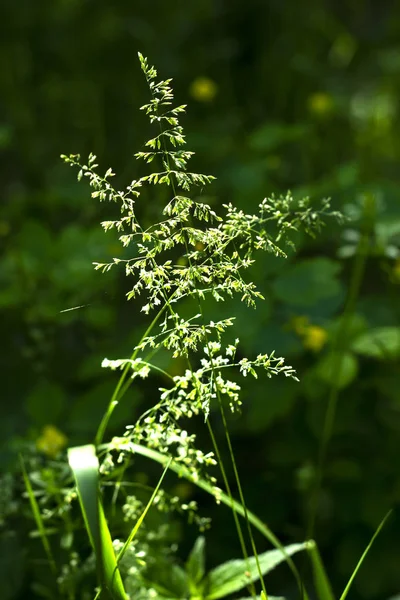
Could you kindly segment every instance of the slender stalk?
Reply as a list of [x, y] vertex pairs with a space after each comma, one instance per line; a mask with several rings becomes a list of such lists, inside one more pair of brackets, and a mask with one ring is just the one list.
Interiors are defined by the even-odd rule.
[[[211, 424], [209, 419], [206, 421], [209, 433], [218, 462], [225, 488], [226, 488], [227, 494], [230, 500], [230, 504], [242, 552], [245, 559], [248, 560], [249, 558], [241, 526], [235, 508], [234, 501], [229, 482], [222, 459]], [[256, 597], [256, 591], [253, 581], [250, 586], [252, 597]], [[256, 563], [260, 574], [262, 572], [258, 563]], [[245, 514], [248, 521], [247, 509]], [[255, 552], [256, 559], [258, 561], [257, 553]], [[244, 504], [242, 508], [245, 508]], [[262, 575], [260, 579], [262, 580]]]
[[333, 379], [329, 392], [326, 412], [322, 430], [315, 481], [310, 500], [310, 514], [307, 529], [307, 539], [315, 538], [315, 528], [318, 509], [318, 501], [323, 481], [323, 474], [328, 448], [333, 432], [339, 396], [339, 388], [338, 384], [343, 366], [343, 353], [339, 352], [342, 341], [345, 337], [360, 291], [365, 271], [368, 254], [369, 238], [372, 224], [374, 220], [375, 198], [369, 194], [366, 198], [365, 210], [361, 234], [356, 252], [353, 270], [350, 281], [349, 291], [341, 322], [334, 340], [333, 347], [335, 359], [332, 367]]
[[[131, 381], [127, 382], [127, 385], [122, 389], [124, 383], [130, 369], [129, 362], [125, 367], [116, 386], [108, 406], [99, 426], [98, 430], [95, 437], [95, 445], [97, 446], [102, 443], [106, 429], [113, 412], [116, 407], [131, 383]], [[156, 315], [144, 333], [138, 345], [133, 352], [129, 360], [135, 360], [139, 351], [138, 347], [143, 340], [148, 336], [162, 315], [167, 307], [166, 303]]]
[[377, 528], [370, 541], [357, 564], [339, 600], [345, 600], [352, 584], [364, 560], [376, 538], [379, 534], [387, 521], [391, 515], [393, 511], [389, 510]]
[[24, 483], [31, 507], [32, 513], [34, 517], [38, 531], [44, 550], [46, 554], [52, 575], [56, 578], [57, 571], [57, 567], [47, 535], [45, 526], [40, 509], [33, 490], [22, 455], [20, 455], [20, 463], [24, 481]]
[[[253, 552], [255, 557], [263, 592], [267, 595], [259, 562], [257, 552], [248, 517], [240, 480], [234, 457], [232, 446], [218, 386], [216, 384], [216, 390], [226, 438], [233, 467], [236, 481], [239, 490], [240, 498], [244, 509], [244, 513]], [[207, 426], [218, 461], [219, 466], [226, 490], [232, 502], [233, 498], [227, 475], [212, 427], [207, 417]], [[247, 561], [249, 558], [240, 523], [234, 510], [232, 504], [232, 510], [236, 528], [243, 555]], [[171, 172], [169, 154], [164, 140], [161, 120], [159, 123], [160, 135], [162, 139], [163, 155], [169, 173]], [[181, 231], [183, 235], [184, 244], [189, 263], [189, 268], [193, 271], [193, 266], [190, 257], [187, 235], [181, 224]], [[206, 332], [205, 337], [211, 363], [212, 374], [214, 377], [215, 373], [209, 339]], [[201, 301], [197, 294], [196, 297], [203, 324], [205, 327], [205, 321], [203, 309]], [[257, 597], [254, 583], [252, 582], [249, 587], [253, 598]], [[171, 176], [171, 186], [174, 196], [176, 196], [175, 179]], [[191, 372], [194, 373], [189, 360], [188, 361]]]

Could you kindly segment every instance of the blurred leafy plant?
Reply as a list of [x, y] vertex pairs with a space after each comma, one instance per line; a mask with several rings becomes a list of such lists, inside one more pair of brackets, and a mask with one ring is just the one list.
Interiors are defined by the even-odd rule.
[[[167, 598], [184, 599], [189, 597], [201, 600], [215, 600], [228, 596], [249, 586], [249, 584], [258, 580], [259, 576], [255, 556], [248, 560], [238, 559], [221, 564], [206, 573], [205, 538], [201, 535], [196, 541], [185, 563], [184, 568], [175, 563], [168, 561], [161, 562], [152, 568], [145, 570], [141, 576], [142, 581], [134, 580], [131, 585], [137, 590], [142, 582], [150, 590], [154, 590], [160, 600]], [[267, 574], [286, 559], [285, 555], [279, 550], [269, 550], [258, 556], [261, 572], [263, 576]], [[284, 548], [288, 557], [306, 548], [306, 544], [293, 544]], [[129, 577], [127, 584], [129, 590]]]
[[[169, 567], [169, 577], [179, 582], [171, 597], [184, 597], [189, 593], [211, 600], [225, 596], [247, 586], [254, 597], [256, 580], [260, 579], [263, 597], [268, 598], [262, 576], [279, 562], [288, 561], [300, 585], [299, 575], [289, 556], [307, 546], [299, 544], [283, 548], [273, 534], [247, 510], [225, 415], [226, 402], [233, 413], [241, 408], [240, 385], [224, 375], [236, 369], [244, 377], [264, 371], [269, 378], [281, 374], [298, 382], [294, 369], [272, 353], [236, 359], [240, 342], [239, 338], [224, 340], [234, 323], [234, 316], [215, 321], [206, 319], [203, 304], [208, 296], [218, 303], [237, 294], [242, 302], [253, 308], [263, 297], [253, 282], [246, 279], [244, 273], [256, 261], [256, 252], [262, 250], [278, 258], [286, 257], [286, 247], [294, 247], [291, 234], [301, 229], [311, 235], [320, 230], [325, 216], [341, 218], [340, 214], [331, 210], [326, 199], [319, 210], [313, 209], [309, 199], [295, 201], [291, 195], [266, 198], [260, 203], [258, 214], [250, 215], [228, 203], [222, 218], [209, 205], [187, 195], [193, 188], [210, 184], [214, 177], [188, 171], [186, 166], [194, 153], [181, 149], [186, 141], [178, 118], [186, 106], [172, 107], [173, 93], [169, 80], [156, 82], [156, 70], [139, 54], [140, 62], [152, 95], [151, 102], [141, 107], [159, 128], [159, 133], [145, 144], [151, 150], [135, 154], [148, 165], [158, 158], [162, 169], [132, 181], [121, 192], [110, 183], [114, 173], [109, 168], [103, 177], [97, 173], [96, 156], [90, 154], [86, 165], [82, 164], [78, 155], [62, 156], [68, 165], [79, 167], [78, 179], [87, 178], [93, 190], [91, 197], [120, 203], [121, 219], [101, 223], [105, 231], [115, 229], [123, 246], [133, 252], [130, 258], [114, 258], [110, 263], [95, 263], [96, 268], [106, 271], [122, 263], [127, 276], [134, 277], [133, 287], [127, 294], [128, 300], [144, 295], [143, 314], [156, 313], [129, 359], [103, 360], [103, 367], [123, 370], [94, 440], [103, 457], [100, 465], [94, 445], [69, 449], [69, 461], [75, 478], [83, 519], [94, 553], [98, 584], [96, 597], [125, 598], [130, 574], [134, 573], [135, 593], [148, 593], [155, 598], [170, 598], [172, 589], [148, 576], [148, 558], [136, 537], [145, 516], [153, 503], [167, 510], [159, 492], [162, 480], [169, 467], [214, 495], [217, 502], [231, 503], [244, 558], [221, 565], [204, 577], [203, 541], [198, 541], [188, 563], [188, 574], [175, 564]], [[163, 475], [145, 507], [135, 496], [130, 495], [123, 507], [124, 515], [137, 521], [124, 542], [112, 538], [99, 488], [113, 481], [115, 506], [124, 476], [138, 452], [159, 462], [166, 460]], [[70, 535], [74, 527], [69, 515], [76, 493], [68, 488], [61, 493], [56, 477], [65, 477], [65, 470], [52, 477], [54, 471], [41, 472], [46, 487], [40, 504], [24, 465], [24, 480], [42, 544], [54, 574], [57, 566], [49, 543], [47, 522], [62, 517]], [[106, 445], [102, 443], [112, 413], [133, 381], [147, 378], [152, 371], [162, 374], [172, 385], [160, 389], [160, 398], [119, 438]], [[164, 185], [171, 188], [172, 196], [162, 211], [161, 220], [149, 226], [143, 227], [134, 207], [144, 185]], [[234, 501], [209, 418], [214, 403], [219, 407], [240, 498], [239, 504]], [[203, 414], [215, 451], [205, 453], [197, 447], [195, 434], [189, 434], [179, 423], [192, 417]], [[157, 365], [153, 357], [160, 351], [169, 351], [173, 360], [183, 360], [187, 368], [182, 375], [172, 375]], [[50, 456], [56, 457], [65, 442], [56, 429], [47, 429], [38, 446]], [[58, 590], [74, 598], [76, 555], [72, 554], [68, 565], [64, 566], [64, 576], [57, 580]], [[316, 586], [321, 600], [332, 597], [321, 562], [313, 545], [313, 564], [317, 574]], [[257, 553], [249, 522], [255, 524], [278, 549], [261, 554]], [[309, 333], [306, 343], [311, 349], [321, 349], [325, 342], [314, 342], [322, 330], [306, 324], [301, 334]], [[244, 515], [254, 556], [249, 558], [237, 513]], [[217, 463], [220, 467], [227, 495], [216, 486], [217, 480], [206, 471]], [[276, 292], [286, 296], [283, 278], [275, 284]], [[130, 553], [136, 565], [124, 572], [123, 559], [128, 562]], [[320, 378], [332, 370], [320, 364]], [[154, 565], [160, 575], [161, 558]], [[181, 311], [190, 305], [192, 316]], [[332, 264], [332, 275], [338, 267]]]
[[[353, 10], [351, 1], [332, 5], [317, 0], [311, 15], [299, 6], [280, 3], [183, 4], [159, 6], [156, 18], [151, 4], [142, 3], [139, 20], [134, 4], [98, 2], [95, 16], [84, 3], [41, 4], [23, 21], [16, 3], [5, 3], [3, 9], [11, 33], [2, 45], [5, 67], [1, 86], [4, 105], [1, 139], [4, 160], [3, 211], [0, 228], [3, 256], [1, 267], [2, 336], [9, 342], [3, 346], [3, 387], [11, 391], [12, 402], [3, 402], [1, 423], [3, 443], [2, 463], [7, 466], [16, 438], [26, 428], [29, 439], [36, 439], [42, 426], [53, 422], [76, 444], [90, 437], [102, 414], [109, 374], [99, 375], [102, 356], [128, 356], [132, 336], [126, 337], [127, 317], [133, 331], [140, 328], [142, 315], [123, 299], [124, 288], [113, 303], [103, 290], [113, 291], [126, 278], [114, 279], [106, 285], [103, 277], [90, 270], [90, 261], [121, 255], [111, 248], [97, 226], [99, 207], [83, 200], [82, 188], [70, 181], [55, 157], [64, 149], [95, 147], [105, 165], [112, 161], [121, 175], [131, 168], [130, 150], [141, 136], [140, 122], [130, 117], [139, 87], [132, 64], [132, 45], [146, 43], [181, 82], [207, 73], [219, 90], [211, 110], [196, 102], [188, 118], [192, 141], [198, 152], [196, 159], [213, 165], [213, 195], [228, 199], [251, 213], [265, 190], [293, 189], [293, 195], [332, 196], [336, 206], [364, 193], [366, 184], [378, 190], [387, 206], [378, 219], [380, 223], [398, 221], [399, 156], [399, 60], [397, 7], [375, 3]], [[286, 536], [289, 526], [302, 531], [302, 516], [293, 487], [293, 473], [315, 453], [315, 441], [321, 429], [318, 417], [329, 383], [306, 385], [308, 371], [329, 351], [341, 301], [334, 298], [304, 307], [289, 305], [269, 291], [269, 280], [299, 262], [297, 256], [287, 263], [272, 256], [261, 258], [250, 273], [267, 299], [257, 311], [246, 311], [239, 298], [230, 306], [219, 303], [215, 308], [244, 318], [239, 350], [249, 357], [264, 351], [265, 340], [301, 372], [301, 386], [280, 377], [270, 380], [266, 402], [263, 378], [245, 381], [242, 416], [231, 419], [232, 430], [239, 438], [237, 460], [245, 465], [247, 498], [262, 516], [265, 498], [259, 499], [259, 474], [268, 481], [270, 500], [267, 518]], [[335, 587], [339, 584], [386, 504], [399, 501], [396, 442], [400, 430], [398, 390], [400, 385], [396, 360], [386, 353], [378, 359], [351, 351], [358, 362], [358, 376], [340, 391], [343, 398], [335, 426], [321, 508], [321, 546], [330, 558]], [[356, 314], [365, 323], [357, 335], [383, 327], [398, 327], [398, 258], [370, 259]], [[396, 546], [400, 531], [392, 524], [384, 551], [364, 572], [354, 597], [384, 598], [399, 589]], [[312, 353], [284, 326], [294, 315], [306, 315], [313, 325], [322, 327], [330, 336], [320, 353]], [[296, 242], [304, 258], [328, 256], [334, 260], [336, 229], [328, 227], [317, 242]], [[54, 403], [38, 380], [42, 371], [65, 395], [62, 412], [45, 420]], [[147, 379], [114, 415], [120, 424], [129, 422], [131, 406], [140, 404], [139, 388], [153, 384]], [[143, 194], [140, 210], [146, 224], [158, 200], [158, 189]], [[212, 561], [225, 552], [218, 535], [208, 547]], [[350, 259], [335, 277], [345, 293]], [[43, 411], [34, 413], [31, 390], [42, 393]], [[247, 448], [255, 444], [258, 452], [252, 461], [258, 477], [248, 468]], [[92, 306], [60, 315], [59, 310], [90, 302]], [[273, 45], [261, 29], [266, 21], [275, 33]], [[183, 374], [177, 359], [167, 367], [171, 374]], [[206, 37], [208, 42], [200, 53], [194, 40]], [[253, 130], [262, 132], [261, 143], [252, 145]], [[50, 244], [42, 251], [46, 230], [52, 232]], [[31, 222], [41, 226], [33, 237], [28, 230]], [[348, 348], [357, 336], [345, 333]], [[71, 220], [77, 235], [66, 235]], [[7, 537], [5, 557], [12, 546]], [[21, 547], [27, 538], [22, 527]], [[215, 210], [215, 197], [207, 200]], [[118, 431], [113, 420], [109, 430]], [[229, 542], [236, 535], [226, 532]]]

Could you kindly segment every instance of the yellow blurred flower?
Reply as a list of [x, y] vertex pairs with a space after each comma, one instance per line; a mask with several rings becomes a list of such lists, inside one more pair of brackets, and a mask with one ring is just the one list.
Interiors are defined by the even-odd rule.
[[196, 100], [202, 102], [209, 102], [213, 100], [217, 93], [217, 86], [215, 82], [209, 78], [205, 77], [197, 77], [191, 84], [189, 90], [190, 95]]
[[332, 111], [334, 104], [333, 98], [328, 94], [324, 92], [317, 92], [308, 97], [308, 107], [311, 112], [318, 116], [326, 116]]
[[310, 325], [303, 336], [303, 344], [305, 348], [318, 352], [322, 349], [326, 342], [328, 337], [327, 331], [321, 327], [316, 325]]
[[37, 440], [36, 443], [38, 450], [42, 452], [51, 458], [54, 458], [62, 449], [66, 447], [68, 439], [59, 429], [52, 425], [46, 425], [43, 429], [40, 436]]
[[318, 352], [323, 348], [328, 338], [328, 332], [323, 328], [317, 325], [310, 324], [309, 319], [305, 316], [297, 316], [292, 319], [291, 324], [292, 327], [298, 336], [302, 338], [304, 347], [310, 350]]

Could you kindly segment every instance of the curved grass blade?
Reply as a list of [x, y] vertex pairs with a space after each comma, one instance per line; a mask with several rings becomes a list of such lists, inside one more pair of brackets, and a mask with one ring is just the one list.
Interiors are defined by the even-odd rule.
[[157, 494], [165, 475], [171, 464], [173, 458], [170, 458], [166, 465], [157, 485], [152, 494], [144, 510], [138, 519], [136, 523], [126, 541], [118, 554], [116, 560], [118, 564], [122, 558], [135, 536], [143, 521]]
[[[137, 444], [129, 443], [129, 448], [134, 452], [155, 461], [164, 466], [169, 462], [169, 468], [176, 473], [215, 497], [214, 489], [212, 485], [202, 479], [194, 480], [189, 470], [185, 467], [170, 461], [170, 458], [153, 449]], [[281, 551], [285, 557], [286, 561], [294, 576], [299, 587], [303, 592], [304, 599], [307, 600], [308, 596], [302, 582], [298, 571], [292, 559], [286, 552], [284, 547], [279, 540], [265, 524], [255, 515], [247, 509], [247, 514], [249, 521], [273, 546]], [[218, 493], [218, 499], [227, 506], [243, 517], [245, 517], [245, 510], [241, 504], [220, 490]]]
[[379, 525], [362, 555], [353, 572], [340, 598], [340, 600], [345, 600], [356, 575], [362, 564], [365, 558], [376, 538], [384, 526], [386, 522], [391, 515], [393, 511], [389, 510]]
[[316, 544], [314, 540], [308, 541], [306, 546], [310, 556], [313, 569], [314, 581], [317, 596], [319, 600], [335, 600], [334, 595], [319, 552]]
[[94, 445], [86, 445], [68, 449], [68, 459], [75, 478], [80, 505], [89, 538], [95, 553], [98, 572], [98, 579], [105, 596], [112, 600], [123, 600], [127, 599], [115, 556], [111, 537], [100, 498], [99, 489], [99, 464]]
[[52, 553], [50, 544], [46, 534], [46, 529], [44, 525], [39, 506], [35, 497], [31, 483], [28, 476], [23, 458], [20, 455], [20, 460], [23, 477], [25, 486], [29, 499], [32, 511], [41, 541], [50, 565], [51, 570], [55, 575], [57, 570], [54, 558]]

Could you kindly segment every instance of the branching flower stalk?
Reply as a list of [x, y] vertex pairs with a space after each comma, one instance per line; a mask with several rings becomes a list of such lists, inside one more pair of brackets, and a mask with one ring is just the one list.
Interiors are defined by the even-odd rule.
[[[203, 188], [212, 183], [214, 176], [190, 172], [187, 168], [193, 153], [184, 149], [186, 140], [178, 118], [186, 110], [186, 105], [174, 106], [171, 80], [157, 81], [157, 71], [139, 54], [140, 63], [151, 92], [151, 100], [141, 108], [160, 132], [146, 143], [146, 150], [135, 154], [136, 158], [149, 164], [158, 159], [161, 169], [132, 181], [120, 192], [110, 182], [115, 173], [109, 168], [103, 177], [97, 173], [96, 155], [90, 154], [87, 162], [82, 165], [79, 155], [62, 156], [66, 163], [78, 168], [78, 179], [86, 178], [93, 189], [91, 197], [119, 203], [121, 214], [119, 219], [104, 221], [102, 225], [105, 231], [116, 230], [124, 248], [129, 248], [130, 258], [113, 258], [109, 263], [95, 263], [95, 268], [105, 271], [122, 264], [128, 277], [134, 278], [127, 299], [142, 297], [141, 311], [146, 315], [155, 314], [129, 359], [104, 360], [102, 366], [123, 371], [96, 437], [96, 445], [101, 444], [112, 412], [131, 383], [138, 378], [145, 378], [157, 368], [150, 359], [161, 349], [169, 350], [172, 359], [184, 358], [188, 366], [183, 374], [169, 377], [172, 386], [160, 389], [160, 399], [133, 425], [128, 427], [122, 439], [117, 437], [111, 446], [118, 455], [117, 462], [125, 462], [136, 444], [143, 444], [162, 453], [174, 456], [174, 461], [190, 471], [194, 480], [205, 476], [213, 485], [218, 500], [216, 481], [205, 469], [216, 464], [214, 453], [204, 453], [195, 447], [195, 435], [190, 435], [179, 426], [178, 420], [202, 414], [209, 428], [217, 458], [219, 454], [209, 420], [210, 411], [215, 403], [220, 409], [241, 501], [246, 514], [245, 503], [235, 462], [224, 410], [225, 401], [232, 412], [240, 410], [240, 385], [227, 377], [235, 370], [241, 375], [257, 377], [261, 370], [268, 376], [281, 375], [298, 381], [295, 371], [273, 352], [252, 358], [236, 358], [239, 340], [224, 341], [234, 322], [234, 317], [213, 321], [204, 319], [203, 302], [208, 297], [220, 302], [239, 294], [241, 300], [253, 308], [263, 297], [253, 282], [245, 280], [245, 272], [254, 262], [257, 251], [267, 251], [279, 257], [286, 257], [285, 247], [293, 246], [290, 235], [301, 228], [311, 235], [321, 228], [325, 216], [340, 216], [330, 210], [329, 200], [324, 200], [318, 210], [313, 208], [308, 198], [296, 202], [289, 192], [284, 196], [265, 198], [259, 205], [257, 214], [247, 214], [230, 204], [223, 205], [224, 215], [218, 215], [208, 204], [188, 195], [196, 188]], [[135, 208], [143, 186], [168, 186], [172, 196], [163, 209], [160, 220], [145, 228], [139, 222]], [[113, 467], [114, 459], [111, 451], [105, 459], [104, 472]], [[189, 305], [194, 305], [197, 311], [189, 318], [182, 315]], [[228, 493], [232, 497], [224, 468], [221, 463], [222, 474]], [[240, 527], [236, 519], [244, 554], [247, 554]], [[257, 556], [249, 524], [247, 520], [253, 552]]]
[[[205, 419], [213, 446], [219, 465], [225, 488], [231, 501], [232, 512], [243, 555], [248, 564], [249, 558], [241, 526], [233, 505], [233, 497], [229, 483], [211, 423], [208, 417], [209, 411], [209, 406], [202, 407], [205, 408]], [[231, 445], [230, 437], [226, 422], [219, 386], [217, 384], [216, 389], [216, 394], [231, 458], [242, 504], [244, 509], [244, 514], [247, 525], [260, 579], [265, 596], [267, 596], [256, 549], [248, 517], [247, 509], [244, 501], [241, 484], [237, 470], [234, 456]], [[205, 340], [206, 345], [204, 350], [211, 359], [209, 365], [211, 378], [217, 381], [218, 377], [215, 372], [214, 357], [215, 351], [220, 349], [212, 345], [206, 332]], [[185, 372], [192, 380], [195, 376], [195, 385], [194, 392], [200, 397], [202, 396], [201, 389], [202, 385], [201, 383], [204, 373], [198, 377], [199, 373], [194, 374], [189, 358], [187, 358], [189, 369]], [[192, 276], [194, 276], [194, 272], [192, 268], [192, 259], [189, 250], [190, 241], [183, 227], [181, 226], [184, 242], [184, 246]], [[202, 305], [200, 297], [197, 297], [197, 302], [203, 325], [205, 322]], [[248, 588], [253, 598], [257, 597], [254, 583], [252, 581]], [[165, 151], [166, 162], [169, 168], [170, 162], [164, 138], [162, 144]], [[226, 353], [233, 356], [236, 350], [235, 346], [228, 349]], [[173, 178], [171, 184], [174, 196], [177, 195]], [[235, 384], [230, 382], [232, 391], [235, 390]], [[159, 121], [160, 134], [162, 134], [162, 127]], [[146, 77], [149, 84], [150, 82], [149, 77]], [[223, 358], [219, 363], [223, 365]], [[239, 400], [238, 393], [235, 399]], [[236, 385], [237, 392], [240, 388]], [[234, 343], [237, 345], [239, 340]], [[230, 408], [233, 410], [232, 403]]]

